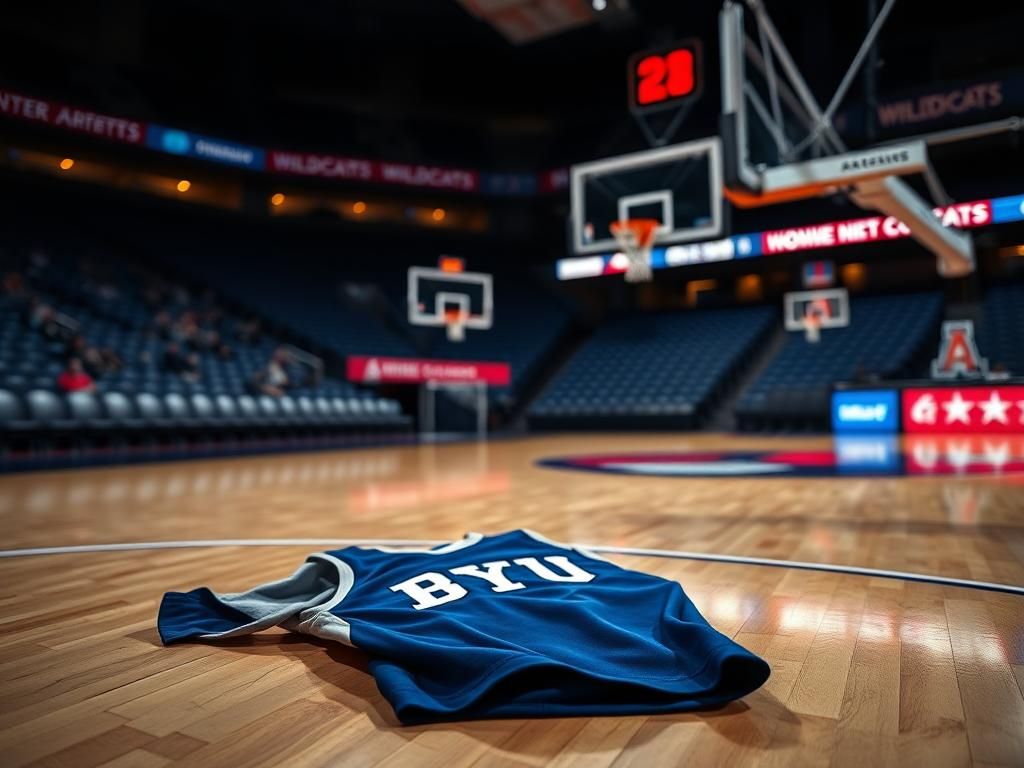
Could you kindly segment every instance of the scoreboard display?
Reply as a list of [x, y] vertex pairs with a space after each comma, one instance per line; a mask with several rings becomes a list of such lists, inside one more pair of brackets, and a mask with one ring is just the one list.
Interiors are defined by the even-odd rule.
[[629, 106], [632, 111], [641, 113], [682, 106], [686, 102], [700, 95], [702, 83], [701, 49], [699, 40], [689, 40], [672, 44], [659, 49], [645, 51], [632, 56], [628, 62], [629, 96]]

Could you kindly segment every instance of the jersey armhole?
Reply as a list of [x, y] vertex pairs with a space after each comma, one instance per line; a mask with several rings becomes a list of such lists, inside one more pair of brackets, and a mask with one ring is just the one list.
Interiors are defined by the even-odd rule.
[[338, 575], [338, 585], [334, 594], [328, 601], [308, 610], [319, 612], [331, 610], [342, 602], [354, 586], [354, 572], [349, 564], [338, 558], [326, 553], [318, 553], [309, 555], [308, 560], [317, 560], [326, 562], [335, 567]]
[[338, 575], [338, 584], [335, 592], [328, 601], [303, 611], [287, 628], [291, 630], [310, 634], [321, 638], [335, 641], [355, 647], [351, 634], [351, 625], [344, 619], [330, 612], [334, 608], [341, 604], [354, 586], [354, 572], [351, 566], [342, 560], [326, 553], [317, 553], [309, 556], [306, 561], [318, 561], [323, 562], [335, 568]]

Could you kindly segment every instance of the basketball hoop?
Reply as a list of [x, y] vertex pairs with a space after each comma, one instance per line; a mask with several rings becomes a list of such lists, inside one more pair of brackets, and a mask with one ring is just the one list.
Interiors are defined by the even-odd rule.
[[652, 280], [650, 257], [658, 227], [661, 223], [655, 219], [630, 219], [610, 223], [610, 230], [630, 263], [624, 275], [627, 282], [643, 282]]
[[449, 308], [444, 310], [444, 317], [448, 340], [454, 342], [462, 342], [465, 338], [466, 321], [468, 320], [468, 312], [460, 308]]

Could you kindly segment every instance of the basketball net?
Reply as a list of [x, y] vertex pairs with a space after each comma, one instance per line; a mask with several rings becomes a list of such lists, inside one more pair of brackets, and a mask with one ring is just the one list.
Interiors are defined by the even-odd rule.
[[821, 318], [815, 309], [806, 314], [804, 320], [805, 336], [807, 343], [818, 343], [820, 340], [820, 334]]
[[643, 282], [652, 280], [652, 273], [650, 258], [659, 221], [655, 219], [633, 219], [613, 222], [609, 227], [612, 233], [629, 262], [625, 275], [626, 282]]
[[448, 340], [454, 342], [462, 342], [465, 338], [465, 325], [469, 314], [460, 309], [455, 309], [445, 309], [444, 314]]

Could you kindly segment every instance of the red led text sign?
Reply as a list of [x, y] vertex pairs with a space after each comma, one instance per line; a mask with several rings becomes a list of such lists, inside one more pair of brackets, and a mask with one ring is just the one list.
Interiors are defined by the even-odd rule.
[[17, 93], [0, 89], [0, 114], [35, 122], [43, 123], [54, 127], [88, 134], [109, 140], [141, 145], [145, 139], [145, 126], [141, 122], [93, 112], [47, 100], [27, 96]]
[[268, 169], [275, 172], [294, 175], [319, 177], [471, 192], [480, 190], [479, 172], [475, 170], [371, 160], [342, 156], [273, 150], [268, 153]]
[[[872, 217], [762, 232], [760, 236], [762, 251], [765, 255], [905, 238], [911, 234], [909, 228], [897, 218], [891, 217]], [[984, 226], [992, 222], [992, 212], [991, 201], [986, 200], [946, 206], [934, 209], [935, 214], [945, 226], [957, 228], [970, 228]]]
[[348, 356], [347, 361], [347, 376], [350, 381], [361, 383], [409, 383], [442, 382], [483, 382], [491, 386], [507, 386], [510, 382], [510, 367], [507, 363], [362, 356]]

